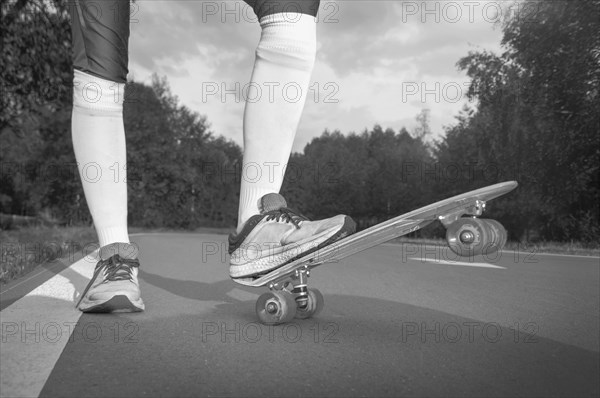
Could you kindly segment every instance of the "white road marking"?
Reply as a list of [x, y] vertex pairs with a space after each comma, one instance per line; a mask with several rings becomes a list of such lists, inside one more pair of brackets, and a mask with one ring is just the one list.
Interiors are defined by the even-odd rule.
[[[6, 289], [0, 292], [0, 296], [27, 282], [32, 279], [37, 277], [45, 273], [55, 273], [52, 269], [44, 268], [24, 279], [20, 280], [13, 285]], [[97, 260], [96, 255], [97, 257], [97, 250], [90, 254], [81, 258], [81, 259], [77, 261], [87, 260], [88, 267], [94, 268], [96, 264]], [[79, 267], [75, 267], [77, 268], [72, 268], [73, 271], [78, 272]], [[70, 267], [74, 266], [72, 264]]]
[[408, 259], [411, 260], [432, 263], [436, 264], [455, 265], [461, 266], [478, 267], [489, 268], [502, 269], [506, 269], [506, 267], [499, 266], [487, 263], [475, 262], [448, 261], [446, 260], [432, 259], [412, 257]]
[[74, 307], [76, 294], [82, 291], [93, 273], [97, 251], [90, 256], [85, 257], [68, 267], [1, 311], [0, 372], [2, 376], [0, 383], [0, 397], [13, 397], [17, 396], [38, 397], [69, 339], [82, 313]]
[[[524, 254], [537, 255], [548, 256], [567, 257], [593, 259], [600, 259], [600, 256], [592, 255], [583, 255], [567, 254], [551, 253], [539, 252], [532, 250], [522, 249], [516, 253]], [[422, 246], [430, 249], [434, 248], [438, 248], [446, 250], [450, 250], [447, 246], [443, 244], [437, 245], [428, 244], [413, 242], [387, 242], [380, 245], [381, 246], [387, 246], [410, 245]], [[515, 249], [504, 249], [499, 252], [504, 253], [515, 253]]]

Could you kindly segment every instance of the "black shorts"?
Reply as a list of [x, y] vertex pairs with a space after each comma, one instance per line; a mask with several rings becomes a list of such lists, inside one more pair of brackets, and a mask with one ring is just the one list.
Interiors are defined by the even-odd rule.
[[[101, 78], [121, 83], [126, 83], [128, 71], [128, 43], [130, 32], [130, 0], [75, 0], [72, 9], [71, 16], [74, 68]], [[252, 7], [258, 19], [271, 14], [285, 12], [293, 13], [294, 12], [317, 16], [320, 0], [243, 0]]]

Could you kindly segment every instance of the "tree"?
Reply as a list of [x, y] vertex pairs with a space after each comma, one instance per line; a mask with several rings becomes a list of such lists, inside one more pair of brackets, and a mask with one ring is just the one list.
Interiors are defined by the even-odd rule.
[[210, 225], [233, 226], [237, 213], [237, 199], [239, 195], [239, 180], [233, 170], [233, 178], [224, 178], [223, 169], [235, 170], [236, 164], [241, 161], [241, 149], [236, 144], [221, 137], [215, 138], [209, 133], [207, 118], [179, 104], [176, 96], [172, 95], [166, 80], [155, 76], [151, 87], [132, 82], [127, 86], [124, 108], [125, 128], [127, 133], [129, 186], [129, 221], [134, 225], [154, 227], [193, 228]]
[[[3, 43], [0, 64], [1, 103], [0, 116], [1, 161], [0, 212], [32, 216], [43, 216], [62, 223], [87, 223], [91, 221], [85, 202], [71, 143], [70, 124], [72, 104], [72, 65], [68, 1], [18, 0], [3, 2], [1, 6]], [[178, 103], [177, 97], [172, 95], [165, 79], [154, 78], [152, 86], [131, 82], [127, 84], [124, 108], [124, 117], [128, 149], [128, 163], [112, 170], [120, 179], [127, 167], [129, 192], [129, 212], [131, 225], [193, 228], [202, 225], [232, 225], [235, 221], [239, 183], [203, 176], [203, 165], [212, 162], [229, 167], [241, 157], [241, 151], [237, 145], [220, 137], [215, 139], [209, 132], [207, 118]]]
[[67, 1], [20, 0], [16, 1], [4, 1], [0, 7], [3, 45], [0, 60], [0, 88], [2, 92], [0, 99], [0, 131], [8, 128], [19, 133], [22, 125], [28, 123], [25, 118], [41, 117], [46, 112], [61, 109], [69, 102], [72, 88], [70, 24]]
[[341, 213], [347, 214], [353, 217], [361, 229], [373, 225], [426, 203], [430, 189], [421, 179], [420, 169], [433, 162], [427, 145], [418, 137], [413, 137], [404, 129], [397, 133], [391, 129], [383, 130], [378, 124], [370, 131], [365, 131], [359, 135], [354, 133], [344, 136], [338, 130], [331, 133], [326, 131], [319, 137], [312, 140], [305, 148], [303, 154], [293, 154], [287, 172], [282, 191], [291, 203], [301, 203], [307, 216], [314, 219], [329, 217]]
[[[480, 167], [497, 169], [497, 179], [518, 179], [521, 186], [515, 195], [510, 196], [512, 216], [528, 221], [511, 222], [522, 231], [521, 238], [537, 234], [540, 238], [554, 240], [579, 239], [587, 241], [596, 241], [600, 232], [598, 225], [598, 169], [600, 150], [598, 99], [600, 88], [600, 71], [598, 54], [600, 43], [598, 20], [599, 1], [520, 2], [520, 9], [536, 10], [526, 18], [518, 14], [509, 19], [503, 28], [504, 53], [497, 55], [486, 51], [470, 53], [457, 64], [471, 79], [469, 97], [477, 102], [477, 110], [448, 130], [446, 138], [438, 145], [437, 156], [447, 162], [456, 162], [463, 158], [474, 159]], [[473, 180], [487, 179], [476, 170]]]
[[[81, 208], [75, 200], [64, 202], [66, 198], [80, 194], [78, 183], [75, 179], [76, 171], [74, 156], [61, 137], [69, 132], [71, 100], [71, 61], [70, 26], [66, 1], [17, 0], [3, 2], [0, 7], [2, 15], [2, 56], [0, 60], [0, 139], [3, 144], [0, 152], [2, 168], [0, 190], [0, 212], [25, 215], [37, 215], [41, 213], [64, 222], [72, 222]], [[64, 206], [64, 211], [58, 214], [59, 206]]]

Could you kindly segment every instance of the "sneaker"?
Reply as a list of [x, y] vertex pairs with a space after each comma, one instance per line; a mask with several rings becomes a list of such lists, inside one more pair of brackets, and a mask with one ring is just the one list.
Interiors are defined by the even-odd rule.
[[297, 258], [315, 251], [355, 232], [356, 224], [352, 219], [344, 214], [318, 221], [312, 221], [298, 213], [288, 208], [285, 199], [279, 194], [272, 193], [264, 196], [260, 199], [258, 205], [260, 214], [251, 217], [244, 225], [240, 232], [229, 236], [230, 274], [231, 278], [255, 277], [273, 270]]
[[145, 307], [141, 298], [139, 284], [137, 279], [139, 264], [137, 249], [134, 245], [126, 243], [114, 243], [103, 247], [100, 251], [100, 260], [97, 264], [92, 278], [82, 294], [80, 299], [76, 306], [83, 312], [99, 313], [122, 312], [134, 312], [143, 311]]

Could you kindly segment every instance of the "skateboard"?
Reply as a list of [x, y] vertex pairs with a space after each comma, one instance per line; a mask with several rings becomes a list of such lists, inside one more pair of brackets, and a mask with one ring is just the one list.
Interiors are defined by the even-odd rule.
[[481, 254], [491, 254], [502, 249], [506, 242], [506, 229], [496, 220], [479, 218], [485, 210], [486, 202], [510, 192], [518, 186], [517, 181], [509, 181], [489, 186], [448, 198], [391, 219], [346, 237], [311, 253], [307, 254], [263, 275], [247, 278], [237, 278], [233, 281], [242, 285], [254, 287], [268, 287], [270, 291], [261, 295], [256, 302], [256, 314], [262, 323], [271, 325], [288, 322], [295, 318], [304, 319], [317, 315], [324, 307], [324, 297], [318, 289], [308, 289], [307, 281], [313, 268], [326, 263], [332, 263], [385, 242], [421, 229], [437, 220], [441, 222], [446, 229], [446, 240], [450, 249], [459, 256], [473, 256]]

